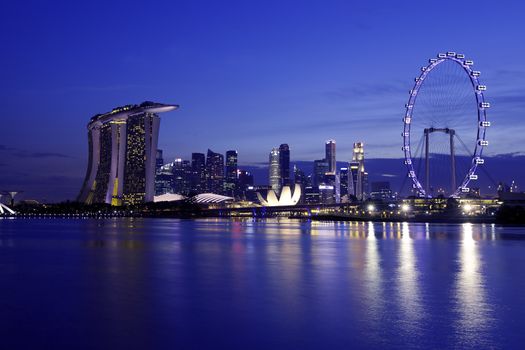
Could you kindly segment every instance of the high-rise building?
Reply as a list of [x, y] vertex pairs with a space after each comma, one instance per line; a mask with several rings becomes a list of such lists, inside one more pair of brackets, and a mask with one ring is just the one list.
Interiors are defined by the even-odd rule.
[[238, 160], [238, 155], [237, 151], [233, 150], [226, 151], [226, 172], [224, 186], [224, 193], [228, 196], [235, 197], [238, 180], [238, 168], [237, 164]]
[[238, 173], [238, 185], [236, 189], [236, 197], [243, 199], [246, 199], [246, 191], [249, 189], [247, 188], [254, 185], [254, 180], [253, 176], [250, 172], [243, 170], [239, 170]]
[[352, 185], [352, 194], [356, 196], [360, 200], [366, 199], [368, 191], [368, 174], [365, 170], [364, 163], [364, 142], [358, 142], [353, 144], [353, 151], [352, 162], [350, 162], [350, 169]]
[[172, 171], [173, 167], [173, 163], [164, 164], [156, 173], [155, 180], [155, 195], [157, 196], [173, 192], [173, 173]]
[[340, 192], [341, 202], [345, 202], [348, 200], [349, 188], [349, 169], [348, 167], [347, 167], [340, 168], [339, 176], [340, 178]]
[[88, 130], [89, 160], [86, 175], [78, 200], [87, 204], [96, 203], [106, 203], [114, 205], [131, 204], [153, 201], [155, 190], [155, 178], [156, 158], [160, 120], [158, 113], [175, 110], [178, 105], [167, 105], [148, 101], [138, 105], [129, 105], [115, 108], [110, 112], [93, 116], [87, 126]]
[[289, 186], [290, 184], [290, 150], [288, 144], [281, 144], [279, 148], [279, 164], [280, 170], [281, 186]]
[[173, 175], [173, 193], [184, 195], [186, 196], [190, 194], [191, 192], [192, 175], [193, 175], [191, 163], [187, 160], [183, 160], [179, 158], [174, 160], [173, 165], [172, 171]]
[[313, 175], [312, 183], [313, 187], [318, 187], [319, 185], [324, 183], [324, 179], [325, 175], [328, 171], [329, 167], [329, 163], [328, 163], [325, 158], [320, 160], [315, 160], [314, 162]]
[[206, 164], [207, 192], [218, 194], [223, 194], [224, 178], [224, 157], [221, 153], [216, 153], [208, 149], [207, 153]]
[[206, 192], [207, 183], [206, 176], [206, 170], [205, 155], [202, 153], [192, 153], [191, 165], [191, 169], [192, 173], [191, 180], [190, 193], [194, 195]]
[[336, 144], [335, 140], [327, 140], [325, 146], [325, 158], [328, 164], [328, 168], [327, 172], [334, 174], [336, 173]]
[[269, 155], [269, 183], [270, 187], [274, 190], [277, 195], [279, 195], [282, 187], [281, 181], [280, 158], [279, 149], [273, 148]]

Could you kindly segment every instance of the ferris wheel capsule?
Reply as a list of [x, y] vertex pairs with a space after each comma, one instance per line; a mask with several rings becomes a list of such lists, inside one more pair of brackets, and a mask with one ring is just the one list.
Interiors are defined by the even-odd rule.
[[481, 104], [480, 102], [480, 107], [483, 108], [490, 108], [490, 103], [488, 102], [482, 102]]
[[463, 54], [458, 53], [457, 55], [456, 53], [456, 58], [459, 59], [464, 59], [465, 57], [465, 55]]
[[474, 65], [474, 62], [471, 60], [465, 60], [464, 63], [464, 65], [469, 66]]
[[478, 91], [485, 91], [487, 90], [487, 86], [485, 85], [477, 85], [476, 88]]
[[470, 188], [466, 187], [462, 187], [461, 190], [461, 192], [465, 193], [469, 193], [470, 192]]
[[441, 59], [443, 58], [445, 58], [448, 56], [444, 53], [440, 53], [436, 56]]
[[471, 75], [475, 77], [479, 77], [481, 74], [481, 72], [479, 71], [473, 71], [472, 70]]
[[490, 127], [491, 125], [490, 121], [484, 121], [480, 122], [480, 127]]

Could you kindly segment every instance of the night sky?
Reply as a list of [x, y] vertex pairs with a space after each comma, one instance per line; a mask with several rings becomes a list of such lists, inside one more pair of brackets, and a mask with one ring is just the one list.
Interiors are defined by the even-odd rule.
[[[0, 28], [2, 51], [0, 58], [0, 121], [0, 190], [19, 189], [25, 191], [24, 197], [50, 201], [74, 199], [80, 189], [87, 165], [87, 122], [91, 116], [108, 111], [117, 106], [149, 100], [182, 105], [180, 110], [162, 115], [159, 147], [163, 149], [168, 161], [175, 157], [189, 159], [191, 152], [238, 150], [240, 165], [256, 166], [267, 163], [269, 151], [281, 143], [289, 143], [293, 161], [306, 161], [323, 158], [325, 139], [336, 139], [338, 162], [350, 159], [352, 142], [365, 141], [367, 158], [401, 158], [401, 119], [409, 90], [422, 65], [439, 52], [458, 51], [475, 61], [475, 69], [482, 71], [481, 81], [489, 87], [485, 97], [491, 102], [488, 156], [507, 159], [510, 168], [492, 167], [492, 177], [509, 181], [513, 178], [515, 169], [523, 166], [525, 124], [523, 120], [525, 108], [525, 47], [523, 43], [525, 4], [517, 1], [443, 1], [435, 2], [409, 1], [265, 1], [51, 1], [9, 1], [2, 5]], [[384, 168], [373, 175], [404, 176], [395, 169]]]

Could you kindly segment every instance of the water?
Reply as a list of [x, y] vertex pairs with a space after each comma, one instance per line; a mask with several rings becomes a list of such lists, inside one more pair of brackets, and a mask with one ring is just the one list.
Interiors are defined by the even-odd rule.
[[525, 341], [525, 228], [487, 225], [398, 224], [382, 223], [323, 223], [282, 220], [255, 221], [142, 219], [2, 219], [0, 224], [0, 340], [2, 349], [335, 349], [523, 348]]

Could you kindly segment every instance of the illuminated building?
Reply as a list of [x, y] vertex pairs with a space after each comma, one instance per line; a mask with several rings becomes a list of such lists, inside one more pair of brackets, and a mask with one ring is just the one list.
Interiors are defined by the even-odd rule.
[[172, 193], [177, 194], [185, 195], [186, 196], [190, 194], [191, 190], [192, 169], [190, 161], [186, 160], [179, 159], [175, 159], [173, 163], [172, 173], [173, 175], [173, 180]]
[[139, 105], [129, 105], [115, 108], [111, 112], [94, 116], [88, 124], [88, 135], [89, 157], [86, 175], [78, 200], [87, 204], [98, 203], [106, 203], [114, 205], [131, 204], [153, 201], [155, 181], [156, 158], [160, 120], [158, 113], [167, 112], [176, 109], [178, 105], [168, 105], [151, 102], [145, 102]]
[[278, 195], [280, 194], [282, 184], [281, 183], [280, 157], [279, 153], [279, 149], [273, 148], [269, 155], [269, 184], [272, 190]]
[[226, 172], [224, 186], [224, 193], [230, 196], [234, 197], [236, 192], [236, 188], [238, 184], [238, 179], [237, 177], [238, 173], [238, 169], [237, 165], [238, 161], [238, 154], [236, 150], [231, 150], [226, 152]]
[[249, 172], [244, 170], [239, 170], [238, 173], [238, 180], [237, 193], [237, 197], [242, 199], [246, 199], [246, 191], [249, 189], [247, 188], [254, 185], [254, 179], [253, 175]]
[[335, 140], [327, 140], [325, 146], [325, 159], [328, 164], [328, 168], [327, 172], [334, 174], [336, 173], [336, 144]]
[[203, 153], [192, 153], [191, 166], [192, 173], [191, 182], [191, 193], [194, 194], [205, 193], [207, 185], [206, 177], [206, 173], [205, 156]]
[[365, 170], [364, 163], [364, 143], [358, 142], [353, 144], [353, 155], [352, 160], [350, 163], [350, 168], [351, 192], [357, 199], [362, 200], [366, 199], [368, 190], [368, 174]]
[[340, 194], [341, 202], [347, 202], [348, 200], [349, 188], [349, 169], [348, 167], [347, 167], [340, 168], [339, 176], [340, 178]]
[[329, 163], [325, 160], [327, 159], [323, 159], [319, 160], [315, 160], [314, 162], [313, 175], [313, 179], [312, 183], [313, 187], [318, 187], [319, 185], [324, 183], [325, 174], [328, 172], [329, 168]]
[[157, 196], [173, 192], [173, 175], [172, 171], [173, 167], [173, 163], [169, 163], [161, 166], [159, 170], [156, 172], [155, 181], [155, 196]]
[[224, 157], [222, 154], [216, 153], [208, 149], [207, 153], [206, 162], [206, 170], [207, 188], [207, 192], [218, 194], [223, 194], [224, 178]]
[[267, 195], [265, 200], [261, 194], [257, 191], [257, 196], [260, 203], [264, 206], [274, 207], [275, 206], [292, 206], [297, 204], [301, 196], [301, 187], [298, 183], [294, 187], [293, 196], [291, 191], [290, 186], [283, 186], [280, 194], [278, 194], [272, 189], [268, 190]]
[[290, 184], [290, 150], [288, 144], [281, 144], [279, 148], [279, 162], [280, 172], [281, 186], [289, 186]]

